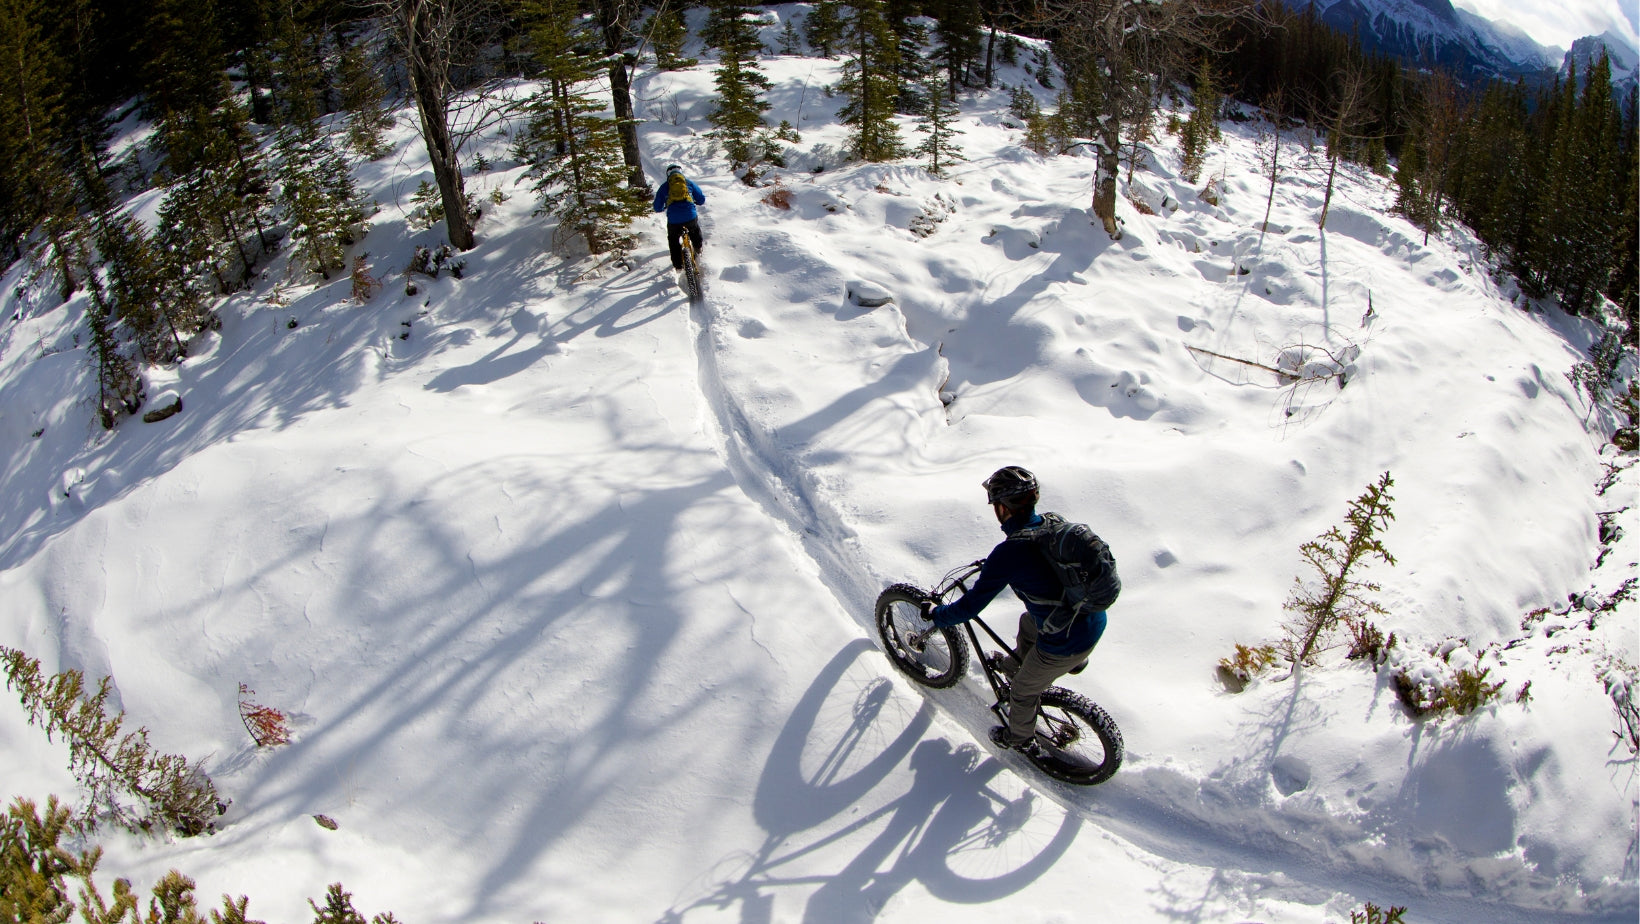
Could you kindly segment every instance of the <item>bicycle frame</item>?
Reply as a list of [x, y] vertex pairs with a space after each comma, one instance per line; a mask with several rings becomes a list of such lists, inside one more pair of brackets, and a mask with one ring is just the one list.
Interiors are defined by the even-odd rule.
[[[976, 658], [989, 683], [996, 699], [991, 708], [998, 717], [1006, 721], [1006, 716], [1003, 705], [1006, 698], [1002, 683], [986, 657], [974, 627], [976, 622], [992, 640], [1004, 651], [1012, 651], [1012, 647], [1004, 640], [978, 615], [963, 624]], [[930, 594], [930, 598], [941, 603], [954, 591], [968, 592], [967, 581], [982, 569], [984, 562], [980, 560], [956, 568], [946, 574]]]

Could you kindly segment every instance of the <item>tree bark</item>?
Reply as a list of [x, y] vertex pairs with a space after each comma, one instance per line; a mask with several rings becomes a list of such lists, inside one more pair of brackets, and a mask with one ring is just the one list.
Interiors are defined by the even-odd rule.
[[450, 243], [460, 250], [471, 250], [477, 243], [467, 209], [465, 191], [456, 148], [451, 136], [447, 103], [436, 55], [441, 53], [433, 45], [431, 11], [427, 2], [411, 0], [402, 14], [411, 93], [416, 101], [424, 140], [441, 195]]

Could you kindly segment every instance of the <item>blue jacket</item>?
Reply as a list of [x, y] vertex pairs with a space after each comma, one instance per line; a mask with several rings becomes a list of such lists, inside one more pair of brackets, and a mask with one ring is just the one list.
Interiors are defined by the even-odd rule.
[[686, 178], [686, 183], [693, 201], [681, 201], [668, 204], [669, 182], [661, 183], [654, 200], [653, 211], [658, 212], [666, 210], [668, 224], [683, 224], [698, 219], [697, 204], [704, 204], [706, 198], [701, 190], [693, 181]]
[[[1052, 599], [1061, 596], [1062, 585], [1035, 543], [1005, 540], [994, 547], [970, 589], [956, 601], [934, 608], [932, 620], [937, 626], [954, 626], [972, 619], [994, 599], [1005, 586], [1031, 597]], [[1094, 647], [1106, 626], [1105, 611], [1081, 615], [1060, 633], [1049, 634], [1042, 631], [1044, 621], [1054, 606], [1026, 602], [1024, 606], [1038, 628], [1037, 646], [1044, 654], [1064, 656], [1088, 651]], [[1028, 527], [1040, 525], [1044, 518], [1034, 513], [1029, 516], [1016, 516], [1002, 523], [1002, 530], [1009, 535]]]

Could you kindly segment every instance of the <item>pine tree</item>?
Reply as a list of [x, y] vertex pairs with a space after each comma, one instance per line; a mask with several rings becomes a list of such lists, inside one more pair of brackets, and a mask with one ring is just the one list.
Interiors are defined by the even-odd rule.
[[1377, 535], [1395, 518], [1389, 507], [1394, 499], [1388, 492], [1395, 482], [1387, 471], [1350, 505], [1346, 518], [1349, 534], [1334, 526], [1300, 548], [1305, 561], [1316, 572], [1316, 580], [1308, 584], [1298, 579], [1283, 609], [1293, 614], [1281, 646], [1288, 660], [1296, 665], [1309, 663], [1319, 647], [1339, 624], [1358, 623], [1385, 612], [1382, 606], [1368, 596], [1382, 590], [1378, 584], [1359, 580], [1355, 575], [1375, 558], [1393, 567], [1395, 560]]
[[95, 270], [87, 267], [86, 278], [90, 299], [86, 314], [90, 348], [87, 354], [97, 383], [97, 416], [104, 429], [113, 430], [119, 420], [140, 408], [145, 398], [144, 386], [136, 365], [121, 350], [114, 329], [113, 311]]
[[1438, 205], [1432, 190], [1428, 188], [1422, 137], [1414, 135], [1403, 146], [1401, 155], [1394, 177], [1397, 193], [1395, 210], [1421, 229], [1427, 232], [1439, 227]]
[[209, 111], [216, 109], [228, 96], [224, 73], [225, 55], [219, 38], [221, 31], [211, 0], [151, 0], [141, 38], [143, 57], [143, 85], [147, 104], [153, 117], [162, 119], [197, 108]]
[[810, 10], [804, 21], [804, 28], [807, 41], [822, 57], [831, 58], [842, 42], [845, 25], [841, 9], [843, 0], [818, 0]]
[[978, 59], [981, 43], [981, 6], [979, 0], [943, 0], [934, 5], [936, 46], [933, 56], [942, 63], [949, 77], [948, 96], [955, 101], [959, 86], [967, 86], [971, 83], [973, 69]]
[[747, 19], [748, 8], [731, 0], [719, 0], [713, 4], [713, 40], [719, 51], [719, 65], [715, 72], [714, 84], [718, 92], [718, 100], [708, 119], [716, 128], [712, 135], [723, 147], [735, 169], [753, 168], [771, 152], [778, 162], [778, 148], [774, 145], [761, 114], [771, 107], [761, 96], [772, 86], [756, 62], [761, 46], [756, 26]]
[[382, 157], [388, 150], [382, 137], [384, 132], [394, 124], [394, 117], [384, 109], [385, 92], [380, 79], [369, 58], [367, 46], [361, 41], [348, 46], [342, 55], [340, 66], [340, 87], [342, 107], [348, 112], [347, 121], [348, 142], [360, 153], [372, 159]]
[[[7, 687], [17, 693], [32, 725], [40, 727], [47, 736], [58, 736], [68, 745], [70, 769], [87, 792], [88, 801], [81, 815], [87, 827], [103, 816], [133, 831], [149, 831], [158, 826], [190, 837], [213, 831], [215, 819], [226, 808], [209, 778], [195, 765], [182, 756], [158, 753], [149, 744], [145, 727], [122, 734], [124, 713], [109, 715], [107, 701], [111, 689], [109, 677], [99, 680], [95, 694], [86, 692], [82, 673], [73, 669], [46, 677], [39, 662], [19, 650], [0, 647], [0, 666], [5, 670]], [[143, 806], [140, 814], [126, 804], [124, 796], [134, 797]]]
[[848, 143], [851, 155], [869, 162], [883, 162], [902, 156], [904, 152], [894, 119], [899, 92], [899, 51], [896, 36], [883, 19], [883, 0], [849, 0], [848, 6], [852, 13], [843, 41], [849, 56], [844, 65], [844, 76], [837, 89], [850, 99], [840, 112], [840, 119], [852, 128]]
[[1209, 146], [1221, 138], [1217, 117], [1221, 99], [1210, 63], [1204, 58], [1198, 71], [1194, 96], [1194, 108], [1181, 133], [1182, 162], [1180, 176], [1188, 182], [1195, 183], [1199, 178]]
[[683, 46], [689, 34], [681, 11], [674, 7], [668, 6], [652, 14], [647, 31], [656, 55], [656, 66], [662, 70], [679, 70], [692, 67], [699, 62], [695, 59], [683, 57]]
[[914, 153], [928, 158], [928, 171], [935, 175], [942, 175], [951, 162], [964, 160], [953, 140], [954, 136], [963, 133], [953, 125], [960, 111], [956, 105], [946, 98], [945, 90], [950, 81], [936, 69], [927, 76], [928, 104], [927, 110], [917, 129], [928, 136]]
[[72, 295], [78, 284], [72, 260], [73, 242], [78, 223], [70, 178], [64, 168], [63, 151], [69, 147], [68, 126], [70, 119], [60, 87], [67, 80], [66, 63], [47, 40], [40, 26], [47, 14], [43, 0], [0, 0], [0, 57], [7, 65], [0, 68], [0, 229], [14, 257], [23, 241], [37, 229], [43, 230], [58, 277], [58, 291], [65, 300]]
[[331, 146], [328, 139], [312, 123], [296, 123], [281, 129], [276, 143], [279, 159], [280, 197], [291, 225], [290, 236], [309, 269], [329, 280], [331, 272], [345, 269], [345, 249], [363, 235], [364, 214], [347, 162]]
[[596, 83], [602, 72], [599, 59], [579, 51], [588, 44], [573, 0], [530, 0], [525, 8], [530, 26], [530, 44], [543, 69], [544, 88], [532, 101], [528, 132], [518, 149], [529, 160], [529, 172], [543, 211], [558, 217], [554, 241], [559, 247], [578, 237], [592, 254], [623, 253], [631, 247], [630, 223], [649, 209], [646, 195], [630, 186], [615, 123], [603, 115], [605, 104], [595, 97]]
[[107, 303], [110, 316], [130, 326], [144, 360], [153, 364], [169, 363], [186, 355], [186, 340], [205, 326], [207, 315], [196, 291], [178, 276], [174, 266], [166, 264], [143, 224], [126, 212], [111, 210], [98, 214], [94, 220], [97, 248], [104, 262]]

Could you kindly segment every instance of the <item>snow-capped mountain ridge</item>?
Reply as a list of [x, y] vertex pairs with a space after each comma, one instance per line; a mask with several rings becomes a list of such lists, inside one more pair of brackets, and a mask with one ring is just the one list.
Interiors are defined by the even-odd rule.
[[[1620, 85], [1635, 80], [1635, 59], [1640, 56], [1632, 44], [1614, 33], [1578, 39], [1570, 53], [1558, 47], [1541, 45], [1519, 29], [1456, 7], [1448, 0], [1325, 0], [1313, 4], [1320, 19], [1345, 34], [1358, 34], [1366, 50], [1396, 56], [1416, 66], [1442, 66], [1467, 79], [1482, 80], [1489, 78], [1547, 80], [1564, 71], [1568, 56], [1577, 59], [1581, 68], [1605, 47], [1613, 62], [1613, 82]], [[1312, 5], [1306, 0], [1288, 0], [1293, 9], [1302, 11]]]

